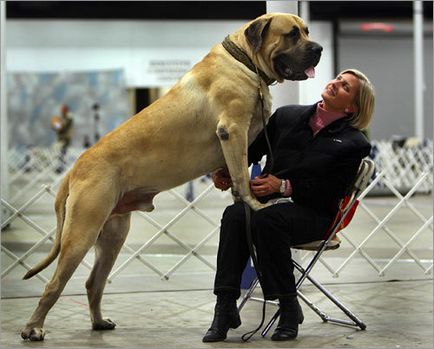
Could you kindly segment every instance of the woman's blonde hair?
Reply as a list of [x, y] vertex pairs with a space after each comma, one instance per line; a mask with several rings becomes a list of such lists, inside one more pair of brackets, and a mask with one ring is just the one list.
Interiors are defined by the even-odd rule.
[[351, 74], [358, 78], [359, 82], [359, 90], [354, 102], [357, 107], [357, 111], [352, 114], [351, 121], [351, 125], [356, 128], [360, 130], [366, 129], [369, 125], [374, 111], [375, 103], [375, 92], [373, 86], [365, 74], [356, 69], [344, 69], [339, 75], [347, 73]]

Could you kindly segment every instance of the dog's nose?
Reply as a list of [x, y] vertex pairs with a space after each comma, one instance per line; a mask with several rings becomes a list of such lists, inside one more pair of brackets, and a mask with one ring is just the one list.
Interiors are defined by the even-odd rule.
[[320, 45], [316, 43], [312, 43], [311, 46], [311, 51], [315, 54], [320, 55], [323, 50], [323, 47]]

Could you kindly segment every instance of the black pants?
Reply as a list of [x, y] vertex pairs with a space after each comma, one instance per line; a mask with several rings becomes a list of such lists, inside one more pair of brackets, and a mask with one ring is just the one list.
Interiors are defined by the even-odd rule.
[[[294, 268], [291, 257], [290, 246], [317, 240], [323, 238], [327, 229], [331, 223], [331, 217], [326, 214], [322, 215], [313, 209], [288, 202], [273, 205], [258, 211], [251, 211], [251, 220], [252, 236], [256, 249], [259, 267], [262, 273], [261, 284], [265, 299], [275, 299], [296, 294], [295, 279], [293, 272]], [[217, 259], [217, 270], [215, 278], [214, 291], [215, 295], [224, 294], [231, 294], [234, 298], [239, 298], [241, 277], [249, 257], [249, 251], [246, 237], [244, 203], [238, 202], [226, 208], [221, 221], [220, 238]]]

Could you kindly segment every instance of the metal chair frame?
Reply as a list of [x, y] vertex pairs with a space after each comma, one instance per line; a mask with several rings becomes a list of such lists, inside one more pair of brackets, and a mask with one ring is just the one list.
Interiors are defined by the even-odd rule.
[[[301, 300], [319, 316], [323, 321], [358, 328], [362, 330], [366, 330], [366, 324], [360, 319], [346, 306], [320, 283], [310, 275], [313, 268], [325, 250], [335, 249], [339, 247], [339, 243], [335, 240], [336, 233], [342, 229], [343, 223], [349, 224], [352, 217], [348, 215], [356, 209], [358, 204], [358, 198], [366, 188], [374, 172], [375, 164], [371, 159], [366, 158], [362, 160], [354, 183], [350, 192], [340, 203], [339, 210], [333, 223], [329, 229], [324, 239], [310, 243], [291, 247], [303, 250], [315, 250], [316, 252], [305, 269], [297, 262], [293, 260], [294, 267], [299, 271], [301, 275], [296, 283], [297, 294]], [[301, 286], [306, 279], [307, 279], [344, 313], [351, 321], [332, 318], [321, 310], [312, 302], [299, 290]], [[262, 301], [265, 300], [251, 296], [253, 292], [259, 283], [258, 277], [256, 278], [244, 295], [238, 308], [239, 312], [243, 308], [248, 299]], [[278, 318], [281, 310], [277, 310], [271, 319], [265, 327], [261, 334], [264, 337]], [[267, 301], [267, 303], [278, 305], [278, 301]], [[346, 221], [347, 217], [350, 218]]]

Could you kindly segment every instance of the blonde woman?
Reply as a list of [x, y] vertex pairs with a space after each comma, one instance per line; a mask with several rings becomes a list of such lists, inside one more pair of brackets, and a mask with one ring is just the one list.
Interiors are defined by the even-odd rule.
[[[270, 119], [267, 128], [274, 160], [273, 166], [269, 155], [261, 176], [251, 180], [251, 191], [262, 202], [284, 197], [292, 199], [251, 213], [252, 236], [256, 249], [259, 268], [262, 274], [260, 280], [265, 299], [279, 300], [281, 317], [271, 339], [277, 341], [291, 340], [297, 337], [299, 324], [303, 322], [303, 314], [297, 299], [290, 246], [322, 239], [337, 211], [339, 201], [345, 194], [355, 177], [361, 160], [369, 154], [371, 146], [361, 131], [368, 127], [373, 113], [375, 99], [373, 87], [366, 76], [356, 69], [346, 69], [326, 85], [321, 95], [322, 100], [311, 106], [290, 105], [278, 109]], [[246, 239], [244, 206], [239, 202], [227, 207], [222, 218], [214, 290], [217, 297], [213, 322], [203, 339], [204, 343], [226, 340], [228, 330], [239, 326], [241, 322], [235, 302], [240, 295], [241, 276], [249, 257], [249, 251]], [[256, 162], [269, 152], [263, 131], [249, 148], [249, 163]], [[226, 169], [220, 169], [213, 174], [214, 185], [221, 190], [230, 189], [231, 181]]]

